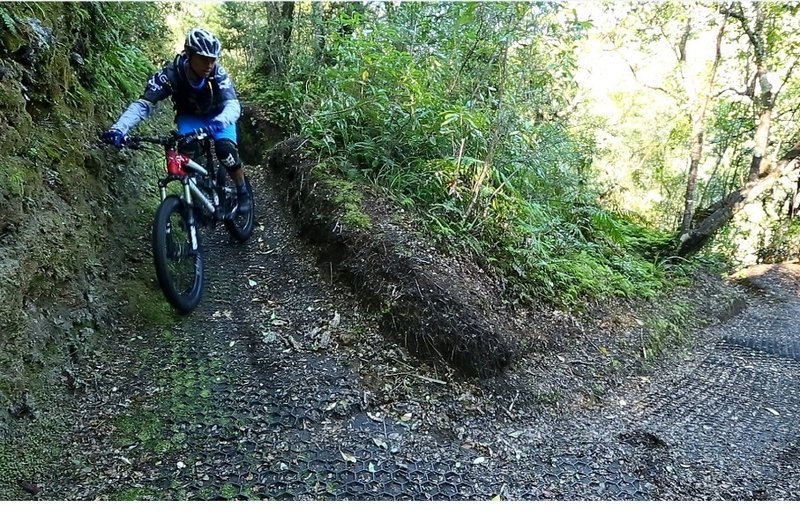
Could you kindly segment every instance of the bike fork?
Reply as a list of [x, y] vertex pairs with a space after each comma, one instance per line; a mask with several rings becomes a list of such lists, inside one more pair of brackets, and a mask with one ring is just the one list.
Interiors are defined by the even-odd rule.
[[192, 251], [197, 252], [199, 248], [197, 233], [197, 229], [194, 212], [191, 189], [191, 179], [185, 179], [183, 186], [183, 190], [184, 200], [187, 207], [188, 219], [188, 228], [190, 236]]
[[[187, 207], [187, 228], [189, 232], [192, 252], [194, 253], [198, 252], [199, 246], [196, 222], [193, 209], [192, 195], [188, 178], [183, 185], [183, 195], [184, 203]], [[159, 183], [159, 194], [162, 202], [166, 199], [167, 195], [166, 187], [166, 183]], [[171, 227], [168, 221], [166, 228], [166, 232], [168, 236], [171, 235]]]

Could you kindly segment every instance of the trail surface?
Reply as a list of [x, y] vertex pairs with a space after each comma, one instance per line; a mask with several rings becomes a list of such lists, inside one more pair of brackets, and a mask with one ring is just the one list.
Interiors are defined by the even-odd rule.
[[208, 285], [201, 308], [167, 329], [119, 321], [82, 376], [89, 384], [78, 404], [66, 442], [69, 448], [57, 475], [37, 477], [40, 499], [466, 499], [663, 499], [800, 499], [800, 391], [800, 324], [800, 270], [792, 265], [751, 271], [752, 303], [740, 315], [700, 335], [685, 351], [656, 366], [647, 377], [632, 376], [592, 407], [558, 407], [517, 397], [512, 389], [463, 378], [448, 370], [421, 362], [382, 334], [375, 319], [323, 268], [296, 232], [282, 197], [277, 196], [263, 168], [251, 167], [260, 224], [250, 242], [236, 246], [221, 228], [206, 236]]

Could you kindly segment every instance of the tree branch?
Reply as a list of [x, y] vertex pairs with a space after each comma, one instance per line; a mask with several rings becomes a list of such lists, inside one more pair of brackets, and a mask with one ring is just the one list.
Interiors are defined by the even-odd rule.
[[677, 251], [678, 255], [685, 256], [694, 253], [704, 246], [722, 226], [734, 216], [743, 206], [757, 197], [779, 178], [795, 165], [800, 154], [800, 141], [786, 152], [776, 165], [766, 171], [761, 172], [757, 179], [746, 182], [744, 186], [731, 192], [719, 203], [720, 207], [713, 212], [694, 230], [682, 236]]

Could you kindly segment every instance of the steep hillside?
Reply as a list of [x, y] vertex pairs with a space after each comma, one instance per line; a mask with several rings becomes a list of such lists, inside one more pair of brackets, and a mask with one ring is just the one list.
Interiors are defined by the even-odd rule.
[[[9, 428], [11, 419], [35, 416], [39, 400], [46, 399], [53, 388], [69, 388], [73, 363], [92, 347], [92, 335], [101, 327], [107, 306], [107, 289], [118, 283], [126, 268], [109, 270], [110, 260], [127, 265], [125, 240], [142, 234], [145, 226], [140, 218], [142, 197], [152, 196], [152, 164], [150, 157], [127, 158], [98, 146], [97, 134], [122, 107], [123, 102], [141, 90], [142, 73], [153, 68], [139, 47], [133, 45], [133, 36], [140, 40], [138, 46], [148, 46], [137, 34], [143, 27], [154, 24], [147, 8], [136, 13], [124, 4], [23, 4], [0, 5], [0, 220], [0, 437]], [[97, 30], [102, 22], [107, 30]]]

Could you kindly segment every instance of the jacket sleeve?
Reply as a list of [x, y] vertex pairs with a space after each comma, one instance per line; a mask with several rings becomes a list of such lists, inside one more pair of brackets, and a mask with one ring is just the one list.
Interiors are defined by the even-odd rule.
[[131, 103], [112, 127], [126, 134], [142, 121], [148, 118], [152, 113], [157, 103], [171, 95], [173, 89], [168, 74], [168, 67], [167, 66], [149, 78], [143, 96]]
[[222, 123], [226, 126], [236, 122], [239, 118], [241, 114], [241, 105], [237, 98], [225, 101], [222, 111], [214, 118]]
[[241, 114], [241, 106], [233, 83], [225, 68], [220, 65], [216, 68], [215, 77], [219, 87], [221, 98], [223, 102], [223, 109], [214, 119], [221, 121], [225, 126], [236, 122], [239, 118]]
[[154, 104], [144, 99], [138, 99], [130, 104], [126, 110], [112, 127], [120, 131], [124, 134], [126, 134], [142, 121], [148, 118], [152, 113], [154, 109]]

